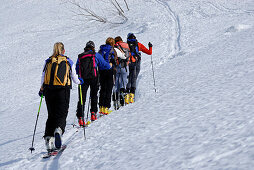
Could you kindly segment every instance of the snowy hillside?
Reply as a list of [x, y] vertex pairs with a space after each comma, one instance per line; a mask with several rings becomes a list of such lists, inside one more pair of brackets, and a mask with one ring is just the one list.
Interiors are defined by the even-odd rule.
[[[51, 1], [47, 0], [2, 0], [0, 7], [0, 54], [1, 58], [0, 65], [0, 169], [123, 169], [243, 169], [254, 169], [254, 78], [254, 0], [249, 0], [147, 0], [127, 0], [130, 10], [125, 12], [129, 21], [119, 25], [77, 21], [73, 16], [70, 5], [60, 0]], [[53, 44], [58, 41], [62, 41], [65, 45], [67, 54], [74, 62], [88, 40], [93, 40], [98, 48], [110, 36], [115, 37], [119, 35], [126, 39], [126, 35], [130, 32], [134, 32], [138, 40], [146, 46], [150, 40], [153, 44], [153, 59], [157, 93], [154, 92], [154, 87], [150, 56], [142, 54], [142, 62], [136, 95], [136, 102], [128, 105], [98, 120], [86, 129], [86, 141], [81, 130], [77, 131], [71, 125], [75, 119], [75, 111], [78, 98], [76, 85], [71, 91], [71, 100], [66, 129], [63, 140], [68, 146], [62, 154], [54, 158], [43, 160], [41, 155], [46, 152], [43, 137], [47, 113], [44, 99], [42, 104], [35, 139], [35, 150], [32, 154], [28, 149], [31, 145], [33, 131], [40, 100], [38, 93], [40, 86], [40, 78], [44, 61], [52, 52]], [[103, 8], [111, 8], [106, 4]]]

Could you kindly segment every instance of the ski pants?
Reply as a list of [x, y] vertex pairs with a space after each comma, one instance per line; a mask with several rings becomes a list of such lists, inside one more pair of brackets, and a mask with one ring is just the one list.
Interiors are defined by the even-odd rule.
[[[98, 110], [97, 106], [98, 100], [97, 91], [98, 93], [98, 78], [96, 77], [97, 78], [88, 79], [84, 79], [84, 83], [81, 85], [82, 93], [82, 98], [83, 106], [81, 105], [80, 90], [78, 87], [79, 100], [77, 106], [76, 116], [79, 118], [84, 116], [84, 111], [86, 99], [88, 89], [90, 86], [90, 96], [89, 100], [91, 100], [91, 105], [90, 112], [95, 112], [96, 114]], [[88, 105], [90, 104], [89, 102]]]
[[128, 80], [127, 89], [130, 90], [130, 93], [134, 93], [135, 95], [136, 83], [140, 70], [141, 60], [137, 60], [135, 63], [133, 62], [129, 64], [129, 75]]
[[129, 69], [128, 67], [124, 68], [122, 68], [118, 66], [117, 69], [116, 76], [115, 85], [114, 92], [120, 92], [120, 89], [126, 89], [128, 81], [128, 78], [127, 77], [129, 73]]
[[100, 87], [101, 85], [99, 101], [99, 106], [101, 106], [109, 108], [111, 107], [111, 98], [113, 86], [113, 70], [112, 69], [108, 70], [100, 70]]
[[45, 93], [45, 99], [48, 112], [48, 118], [46, 122], [45, 132], [44, 137], [47, 136], [54, 136], [54, 132], [56, 128], [60, 127], [64, 133], [66, 125], [66, 120], [68, 113], [70, 97], [70, 88], [57, 88], [55, 89], [45, 88], [44, 95]]

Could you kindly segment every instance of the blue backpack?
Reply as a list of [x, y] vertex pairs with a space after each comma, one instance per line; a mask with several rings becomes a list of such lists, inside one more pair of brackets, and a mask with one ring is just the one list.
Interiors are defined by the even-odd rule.
[[99, 52], [103, 57], [105, 60], [105, 61], [109, 63], [111, 59], [115, 59], [114, 58], [113, 52], [114, 53], [113, 47], [107, 44], [103, 45], [101, 45], [100, 48]]

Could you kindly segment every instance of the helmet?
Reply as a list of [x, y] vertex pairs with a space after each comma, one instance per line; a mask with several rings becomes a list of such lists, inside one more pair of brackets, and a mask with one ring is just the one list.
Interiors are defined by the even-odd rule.
[[95, 45], [93, 41], [89, 41], [86, 43], [86, 47], [95, 48]]

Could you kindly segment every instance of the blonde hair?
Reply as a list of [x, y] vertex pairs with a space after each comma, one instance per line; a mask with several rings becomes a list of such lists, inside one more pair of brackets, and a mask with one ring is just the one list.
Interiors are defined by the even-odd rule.
[[106, 39], [106, 44], [108, 44], [112, 46], [112, 48], [115, 44], [115, 42], [114, 38], [110, 37]]
[[62, 42], [58, 42], [54, 44], [53, 52], [52, 56], [57, 56], [61, 54], [63, 54], [65, 49], [64, 48], [64, 44]]

